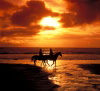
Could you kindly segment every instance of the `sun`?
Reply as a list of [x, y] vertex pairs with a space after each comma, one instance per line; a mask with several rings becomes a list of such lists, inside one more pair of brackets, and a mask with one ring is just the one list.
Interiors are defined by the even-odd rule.
[[60, 27], [59, 19], [60, 20], [58, 17], [53, 17], [49, 16], [44, 18], [40, 21], [39, 25], [40, 23], [40, 25], [45, 27], [45, 26], [57, 28], [58, 27]]
[[55, 37], [56, 36], [60, 33], [60, 31], [62, 24], [58, 21], [62, 18], [58, 17], [47, 16], [47, 17], [42, 18], [38, 24], [42, 27], [41, 28], [40, 32], [38, 32], [37, 38], [39, 36], [41, 42], [42, 39], [42, 41], [46, 39], [50, 39]]

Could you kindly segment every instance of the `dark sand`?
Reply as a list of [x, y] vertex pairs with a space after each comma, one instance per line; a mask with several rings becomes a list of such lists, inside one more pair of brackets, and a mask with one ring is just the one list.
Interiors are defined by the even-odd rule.
[[[89, 70], [92, 74], [96, 74], [100, 75], [100, 64], [80, 64], [79, 67], [83, 68], [85, 70]], [[95, 91], [100, 91], [100, 84], [92, 84], [93, 88], [97, 89], [99, 89]]]
[[47, 76], [51, 75], [47, 73], [48, 72], [43, 71], [41, 67], [31, 65], [25, 64], [0, 64], [0, 82], [1, 84], [0, 89], [3, 89], [0, 91], [5, 91], [7, 88], [7, 91], [9, 90], [10, 91], [16, 91], [14, 90], [23, 91], [56, 91], [56, 88], [60, 87], [59, 86], [55, 84], [47, 78], [49, 77]]
[[84, 68], [82, 69], [89, 70], [91, 73], [96, 74], [100, 74], [100, 64], [80, 64], [79, 67]]

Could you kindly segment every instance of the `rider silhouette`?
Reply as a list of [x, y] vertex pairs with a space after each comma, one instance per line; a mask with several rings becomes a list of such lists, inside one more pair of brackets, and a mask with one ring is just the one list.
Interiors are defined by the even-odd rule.
[[39, 54], [40, 57], [44, 56], [43, 55], [42, 49], [40, 49]]
[[51, 48], [50, 49], [50, 56], [52, 57], [53, 56], [53, 52]]

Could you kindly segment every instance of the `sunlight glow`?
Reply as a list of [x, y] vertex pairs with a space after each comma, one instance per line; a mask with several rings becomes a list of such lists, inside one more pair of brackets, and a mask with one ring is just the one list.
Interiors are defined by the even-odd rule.
[[54, 65], [52, 60], [48, 60], [47, 70], [50, 72], [53, 71], [54, 67], [55, 69], [55, 63]]
[[48, 35], [50, 36], [51, 35], [55, 35], [59, 33], [59, 31], [53, 30], [49, 30], [45, 31], [42, 31], [37, 34], [46, 35], [50, 34]]
[[48, 64], [51, 66], [53, 63], [53, 61], [52, 60], [48, 60]]
[[40, 21], [40, 25], [43, 26], [56, 27], [54, 28], [59, 27], [60, 27], [60, 23], [58, 21], [61, 19], [57, 18], [56, 18], [49, 16], [44, 18]]

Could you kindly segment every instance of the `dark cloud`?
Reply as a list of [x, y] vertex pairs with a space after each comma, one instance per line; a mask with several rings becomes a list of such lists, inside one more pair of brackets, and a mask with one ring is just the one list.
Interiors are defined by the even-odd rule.
[[14, 5], [5, 0], [0, 0], [0, 10], [6, 10], [10, 9], [14, 7]]
[[15, 43], [11, 43], [7, 41], [0, 41], [0, 47], [18, 47], [18, 44]]
[[62, 14], [62, 19], [59, 21], [63, 22], [63, 27], [71, 27], [75, 25], [75, 22], [76, 18], [73, 14], [69, 13], [66, 13]]
[[2, 28], [3, 29], [9, 27], [11, 25], [10, 22], [10, 18], [9, 20], [10, 17], [11, 16], [6, 14], [0, 17], [0, 30]]
[[5, 0], [0, 0], [0, 18], [3, 17], [9, 17], [9, 15], [12, 15], [18, 8], [18, 6], [14, 5], [11, 3]]
[[[38, 25], [37, 22], [42, 18], [49, 15], [56, 16], [57, 16], [57, 13], [53, 13], [45, 7], [45, 5], [43, 1], [38, 1], [34, 0], [30, 1], [27, 2], [26, 5], [14, 8], [16, 7], [11, 3], [4, 0], [0, 0], [0, 10], [7, 12], [8, 13], [4, 13], [1, 17], [0, 15], [0, 36], [1, 40], [3, 38], [7, 38], [11, 37], [9, 38], [20, 37], [29, 37], [37, 34], [40, 30], [41, 28], [42, 30], [42, 26]], [[10, 12], [12, 9], [13, 7], [14, 11], [12, 12], [11, 13], [13, 14], [10, 14]], [[44, 29], [55, 29], [50, 27], [47, 28], [47, 27]]]
[[12, 17], [11, 18], [12, 24], [14, 24], [18, 26], [27, 26], [31, 24], [32, 22], [35, 23], [37, 22], [42, 18], [51, 14], [51, 11], [46, 8], [44, 2], [40, 1], [29, 1], [28, 3], [27, 1], [27, 6], [22, 7], [20, 11], [14, 13]]
[[70, 13], [68, 13], [62, 14], [62, 17], [61, 22], [65, 23], [64, 24], [64, 27], [68, 27], [84, 24], [89, 24], [95, 21], [100, 21], [100, 0], [63, 0], [67, 2], [67, 6], [66, 4], [67, 10], [68, 8]]
[[4, 30], [0, 30], [0, 38], [9, 37], [27, 37], [32, 36], [38, 34], [36, 33], [40, 31], [38, 30], [42, 27], [38, 26], [33, 26], [26, 28], [27, 27], [19, 28], [11, 28]]

